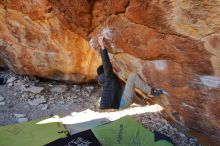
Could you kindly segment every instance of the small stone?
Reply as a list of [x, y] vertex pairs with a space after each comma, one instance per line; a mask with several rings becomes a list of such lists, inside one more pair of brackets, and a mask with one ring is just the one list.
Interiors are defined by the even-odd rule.
[[58, 85], [54, 86], [52, 89], [51, 87], [51, 92], [59, 93], [63, 93], [67, 91], [68, 89], [67, 85]]
[[14, 83], [15, 86], [20, 86], [24, 84], [22, 81], [18, 80], [15, 82]]
[[179, 134], [181, 138], [185, 138], [185, 135], [183, 133], [179, 133]]
[[4, 97], [0, 95], [0, 102], [5, 100], [5, 98]]
[[54, 98], [53, 100], [49, 100], [48, 103], [49, 104], [54, 104], [55, 103]]
[[48, 109], [48, 104], [40, 104], [40, 106], [41, 110], [45, 110]]
[[33, 106], [38, 105], [42, 103], [45, 103], [46, 101], [44, 97], [44, 96], [39, 97], [41, 98], [37, 98], [33, 100], [30, 100], [29, 98], [28, 103]]
[[41, 93], [44, 89], [44, 87], [40, 87], [32, 86], [34, 87], [30, 87], [23, 90], [25, 91], [32, 92], [32, 93], [37, 94]]
[[88, 90], [94, 90], [94, 87], [93, 86], [89, 86], [85, 88]]
[[23, 118], [27, 116], [24, 114], [15, 114], [13, 115], [17, 118]]
[[86, 87], [85, 87], [89, 94], [91, 94], [91, 93], [94, 89], [94, 87], [90, 86]]
[[[33, 100], [37, 98], [35, 96], [31, 96], [30, 95], [29, 99]], [[39, 98], [40, 98], [40, 97], [39, 96]]]
[[80, 102], [83, 102], [83, 99], [82, 98], [78, 98], [79, 103]]
[[78, 89], [78, 85], [77, 85], [72, 86], [76, 89], [77, 87]]
[[9, 104], [11, 103], [11, 100], [7, 100], [6, 103]]
[[64, 97], [62, 96], [60, 96], [60, 100], [64, 100]]
[[3, 101], [4, 102], [0, 102], [0, 106], [3, 105], [5, 105], [7, 103]]
[[173, 128], [173, 131], [176, 132], [178, 130], [175, 128]]
[[64, 104], [64, 101], [62, 100], [57, 103], [61, 104]]
[[35, 98], [40, 98], [42, 96], [40, 95], [35, 95]]
[[71, 98], [76, 99], [78, 98], [78, 96], [74, 96]]
[[28, 118], [17, 118], [17, 121], [20, 123], [29, 121], [28, 120]]
[[11, 77], [11, 78], [7, 80], [7, 83], [11, 83], [15, 81], [17, 79], [15, 77]]
[[29, 108], [29, 105], [27, 104], [23, 107], [25, 108]]
[[13, 83], [9, 83], [8, 86], [8, 87], [12, 87], [13, 85]]

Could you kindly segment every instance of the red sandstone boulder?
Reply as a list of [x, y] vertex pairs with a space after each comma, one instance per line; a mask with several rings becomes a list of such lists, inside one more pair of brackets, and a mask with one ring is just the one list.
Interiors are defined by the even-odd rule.
[[220, 78], [215, 73], [218, 69], [213, 67], [211, 59], [212, 55], [205, 46], [203, 41], [181, 36], [181, 35], [161, 33], [149, 27], [131, 22], [130, 20], [123, 15], [113, 15], [107, 19], [103, 25], [91, 34], [91, 38], [95, 40], [92, 36], [104, 35], [108, 42], [109, 50], [112, 54], [112, 61], [115, 69], [119, 76], [126, 78], [130, 72], [136, 72], [147, 82], [152, 86], [164, 89], [169, 95], [158, 100], [155, 102], [159, 102], [178, 123], [212, 136], [217, 138], [219, 135], [220, 124], [218, 119], [219, 115], [217, 111], [220, 110], [217, 105], [220, 104]]
[[20, 74], [28, 74], [59, 80], [71, 81], [77, 83], [89, 82], [96, 79], [96, 68], [101, 64], [99, 56], [97, 52], [90, 48], [88, 42], [83, 38], [70, 30], [62, 24], [62, 23], [52, 11], [52, 7], [47, 6], [47, 1], [41, 0], [43, 1], [34, 1], [30, 2], [24, 1], [11, 1], [6, 3], [2, 3], [0, 7], [0, 43], [1, 49], [0, 56], [10, 69]]

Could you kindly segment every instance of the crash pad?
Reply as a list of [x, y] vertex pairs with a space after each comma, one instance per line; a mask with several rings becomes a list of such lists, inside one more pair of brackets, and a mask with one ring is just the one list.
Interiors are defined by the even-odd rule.
[[68, 137], [61, 139], [59, 139], [50, 143], [44, 146], [101, 146], [100, 142], [97, 139], [91, 130], [85, 130], [87, 131], [80, 132]]
[[25, 122], [13, 125], [9, 125], [0, 127], [0, 146], [41, 146], [53, 141], [57, 139], [66, 137], [68, 134], [68, 132], [61, 123], [58, 122], [44, 123], [45, 118], [42, 118], [42, 119], [30, 121], [31, 122]]
[[111, 123], [99, 126], [96, 127], [91, 130], [102, 145], [103, 146], [173, 146], [173, 144], [165, 139], [157, 139], [155, 138], [155, 134], [149, 130], [145, 128], [139, 123], [129, 116], [125, 116]]

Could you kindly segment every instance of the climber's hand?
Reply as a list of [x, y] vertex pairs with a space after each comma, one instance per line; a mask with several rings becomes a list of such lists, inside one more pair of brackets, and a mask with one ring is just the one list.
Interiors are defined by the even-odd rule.
[[105, 48], [104, 43], [104, 37], [103, 36], [99, 36], [98, 39], [99, 44], [103, 50]]

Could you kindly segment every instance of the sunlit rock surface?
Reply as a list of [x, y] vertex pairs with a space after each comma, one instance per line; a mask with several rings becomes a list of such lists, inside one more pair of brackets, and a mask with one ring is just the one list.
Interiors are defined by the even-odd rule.
[[147, 82], [152, 86], [164, 89], [168, 93], [167, 97], [160, 98], [154, 101], [161, 104], [173, 119], [184, 127], [187, 127], [207, 135], [217, 140], [220, 135], [220, 38], [220, 2], [216, 0], [212, 1], [200, 0], [202, 1], [184, 0], [175, 1], [173, 0], [165, 0], [161, 1], [157, 0], [120, 0], [116, 1], [110, 0], [91, 1], [83, 0], [61, 0], [15, 1], [2, 2], [0, 17], [0, 31], [1, 57], [9, 67], [19, 73], [33, 74], [56, 79], [62, 79], [82, 82], [86, 80], [95, 78], [95, 69], [100, 63], [100, 59], [96, 52], [89, 48], [88, 41], [92, 47], [98, 49], [97, 40], [97, 35], [105, 36], [112, 63], [116, 72], [120, 77], [127, 78], [130, 72], [136, 72]]
[[0, 10], [0, 45], [1, 49], [0, 56], [10, 69], [20, 74], [29, 74], [59, 80], [68, 80], [77, 83], [89, 82], [96, 78], [96, 67], [101, 64], [98, 52], [97, 52], [90, 48], [88, 42], [83, 38], [67, 28], [63, 24], [51, 10], [46, 1], [15, 1], [11, 1], [5, 5], [1, 5]]

